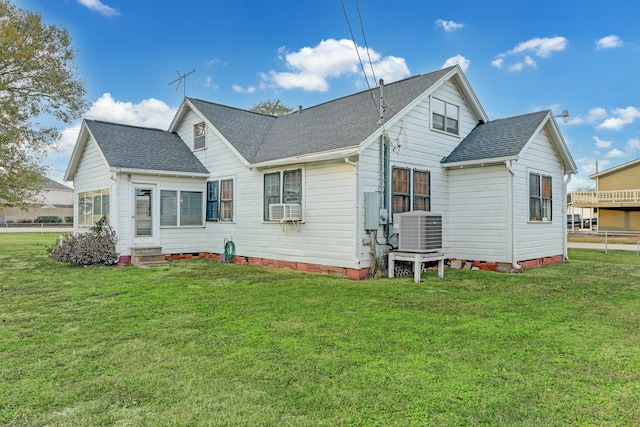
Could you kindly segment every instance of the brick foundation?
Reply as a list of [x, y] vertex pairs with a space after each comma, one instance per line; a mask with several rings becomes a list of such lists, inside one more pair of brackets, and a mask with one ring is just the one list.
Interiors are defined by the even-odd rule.
[[[338, 267], [334, 266], [313, 264], [300, 262], [241, 256], [236, 255], [231, 262], [235, 264], [277, 268], [305, 272], [333, 275], [348, 278], [352, 280], [363, 280], [370, 276], [370, 268], [357, 269]], [[224, 254], [211, 253], [206, 252], [194, 253], [172, 254], [165, 255], [165, 260], [170, 261], [174, 261], [192, 259], [214, 259], [224, 263]], [[131, 256], [121, 256], [118, 262], [119, 266], [130, 263]]]
[[[469, 268], [467, 264], [474, 268], [487, 271], [511, 272], [515, 272], [519, 271], [515, 269], [508, 263], [500, 263], [492, 261], [468, 260], [457, 260], [454, 258], [450, 258], [449, 263], [451, 266], [453, 261], [456, 261], [457, 268]], [[555, 256], [519, 261], [517, 264], [523, 269], [537, 268], [562, 263], [564, 258], [562, 255], [555, 255]]]

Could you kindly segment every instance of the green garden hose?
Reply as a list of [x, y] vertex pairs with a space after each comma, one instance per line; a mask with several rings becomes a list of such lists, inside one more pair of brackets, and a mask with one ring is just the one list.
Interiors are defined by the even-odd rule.
[[226, 262], [230, 262], [233, 260], [235, 252], [235, 245], [233, 241], [225, 239], [224, 244], [224, 258]]

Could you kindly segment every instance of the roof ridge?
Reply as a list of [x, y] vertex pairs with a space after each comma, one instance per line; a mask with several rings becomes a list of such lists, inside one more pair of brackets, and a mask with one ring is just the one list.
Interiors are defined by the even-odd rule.
[[91, 122], [116, 126], [134, 128], [144, 130], [157, 131], [171, 133], [167, 130], [158, 128], [135, 125], [124, 123], [119, 123], [110, 121], [95, 119], [84, 119], [85, 122]]
[[545, 109], [547, 110], [543, 110], [526, 113], [521, 114], [513, 116], [499, 118], [494, 120], [491, 120], [487, 123], [494, 123], [498, 121], [508, 120], [513, 119], [521, 118], [527, 116], [535, 115], [539, 114], [544, 113], [545, 115], [551, 111], [550, 109]]
[[275, 117], [273, 118], [281, 117], [275, 115], [267, 114], [250, 110], [251, 109], [245, 109], [228, 105], [193, 97], [185, 97], [189, 100], [193, 100], [217, 106], [231, 109], [239, 111], [244, 112], [255, 114], [268, 117]]

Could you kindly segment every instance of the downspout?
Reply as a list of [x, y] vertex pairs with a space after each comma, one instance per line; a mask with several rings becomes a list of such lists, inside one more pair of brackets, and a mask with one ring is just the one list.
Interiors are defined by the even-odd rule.
[[355, 245], [354, 260], [355, 263], [358, 267], [360, 264], [360, 258], [359, 260], [360, 248], [361, 237], [360, 230], [361, 228], [359, 222], [360, 215], [359, 190], [359, 171], [358, 162], [351, 161], [349, 157], [344, 158], [345, 163], [354, 167], [355, 168], [356, 178], [354, 199], [355, 203], [354, 216], [355, 238], [354, 247]]
[[509, 186], [510, 193], [509, 198], [511, 202], [509, 213], [509, 220], [511, 227], [511, 239], [509, 251], [509, 257], [512, 269], [516, 271], [520, 271], [521, 266], [517, 264], [517, 233], [516, 214], [515, 216], [516, 208], [515, 179], [515, 173], [513, 169], [513, 160], [509, 160], [505, 162], [506, 168], [510, 175]]
[[[566, 199], [568, 185], [571, 180], [572, 176], [571, 174], [567, 174], [567, 178], [563, 181], [563, 192], [564, 196], [563, 211], [562, 221], [563, 225], [563, 236], [564, 234], [563, 243], [563, 252], [564, 260], [567, 261], [569, 260], [568, 255], [568, 243], [567, 238], [568, 240], [567, 233], [568, 232], [567, 225], [567, 221], [566, 221], [568, 209]], [[573, 217], [572, 219], [572, 225], [573, 223]]]

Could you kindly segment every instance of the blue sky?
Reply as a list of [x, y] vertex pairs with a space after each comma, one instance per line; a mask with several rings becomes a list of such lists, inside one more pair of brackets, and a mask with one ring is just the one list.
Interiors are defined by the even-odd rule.
[[[343, 0], [346, 16], [340, 0], [308, 1], [273, 0], [269, 1], [227, 0], [206, 1], [54, 0], [14, 0], [18, 6], [41, 13], [47, 22], [67, 26], [78, 52], [79, 75], [85, 80], [93, 104], [86, 117], [166, 129], [183, 96], [183, 89], [168, 84], [180, 74], [195, 70], [186, 80], [186, 95], [240, 108], [248, 108], [266, 99], [279, 99], [289, 107], [308, 107], [367, 88], [356, 54], [349, 25], [364, 61], [371, 59], [376, 76], [390, 82], [459, 62], [491, 120], [549, 108], [559, 115], [565, 108], [570, 114], [568, 123], [558, 122], [579, 170], [569, 189], [594, 186], [588, 176], [595, 172], [596, 161], [600, 171], [640, 157], [640, 4], [635, 0], [528, 1], [494, 0], [438, 3], [419, 0], [380, 1], [376, 0]], [[58, 151], [47, 158], [53, 180], [62, 179], [81, 121], [64, 130]]]

